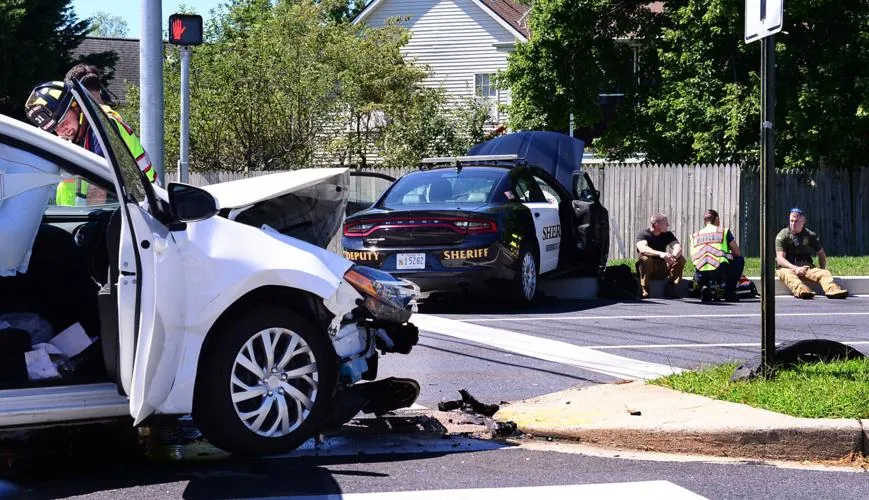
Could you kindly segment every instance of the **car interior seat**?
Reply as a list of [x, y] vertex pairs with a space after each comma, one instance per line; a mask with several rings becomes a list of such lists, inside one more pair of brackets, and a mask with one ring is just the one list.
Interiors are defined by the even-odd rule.
[[442, 202], [453, 199], [452, 185], [446, 179], [440, 178], [431, 183], [428, 192], [428, 201], [432, 203]]

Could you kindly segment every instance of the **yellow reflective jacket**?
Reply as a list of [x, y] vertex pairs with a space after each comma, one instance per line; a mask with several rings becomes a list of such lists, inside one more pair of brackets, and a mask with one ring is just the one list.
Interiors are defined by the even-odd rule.
[[[156, 178], [155, 172], [148, 156], [134, 132], [132, 128], [128, 126], [117, 112], [107, 105], [101, 105], [103, 110], [115, 125], [123, 141], [135, 159], [137, 164], [151, 183], [155, 182]], [[86, 206], [88, 187], [88, 182], [77, 176], [72, 178], [63, 180], [57, 187], [55, 203], [60, 206]], [[80, 145], [89, 151], [102, 155], [92, 135], [89, 131], [84, 134], [84, 140]]]
[[717, 269], [722, 263], [730, 261], [734, 258], [729, 252], [729, 246], [727, 240], [727, 236], [729, 229], [725, 227], [720, 227], [709, 224], [699, 231], [695, 232], [692, 236], [692, 247], [691, 249], [692, 261], [696, 270], [701, 271], [707, 271]]

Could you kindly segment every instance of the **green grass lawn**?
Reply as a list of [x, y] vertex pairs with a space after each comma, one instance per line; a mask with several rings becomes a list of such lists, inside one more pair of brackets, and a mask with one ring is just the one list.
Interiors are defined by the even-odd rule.
[[[865, 276], [869, 275], [869, 256], [852, 257], [852, 256], [828, 257], [828, 267], [834, 276]], [[745, 276], [760, 276], [760, 259], [757, 257], [747, 257], [744, 272]], [[621, 264], [626, 264], [633, 269], [636, 261], [631, 259], [612, 259], [607, 262], [609, 266]], [[684, 276], [693, 276], [694, 268], [690, 260], [686, 264], [683, 273]], [[817, 259], [815, 261], [817, 265]]]
[[798, 417], [819, 418], [840, 418], [869, 419], [869, 359], [823, 363], [802, 364], [791, 368], [777, 371], [769, 381], [760, 379], [731, 383], [729, 379], [738, 364], [734, 363], [708, 367], [693, 371], [652, 380], [649, 383], [716, 399], [740, 403]]

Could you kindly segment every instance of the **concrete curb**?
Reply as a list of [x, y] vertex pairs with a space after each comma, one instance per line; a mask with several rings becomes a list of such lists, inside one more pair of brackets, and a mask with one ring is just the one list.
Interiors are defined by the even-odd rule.
[[796, 460], [837, 460], [867, 452], [869, 435], [869, 421], [845, 419], [817, 419], [797, 418], [744, 405], [717, 400], [638, 382], [624, 384], [604, 384], [578, 389], [573, 389], [503, 406], [495, 416], [496, 421], [514, 421], [520, 431], [534, 436], [576, 440], [603, 446], [669, 453], [697, 454], [758, 459]]

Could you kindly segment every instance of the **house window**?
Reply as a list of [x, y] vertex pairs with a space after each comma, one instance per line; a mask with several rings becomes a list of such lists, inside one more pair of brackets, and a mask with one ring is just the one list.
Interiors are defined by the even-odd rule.
[[478, 97], [496, 97], [496, 89], [494, 85], [494, 74], [475, 74], [475, 95]]

